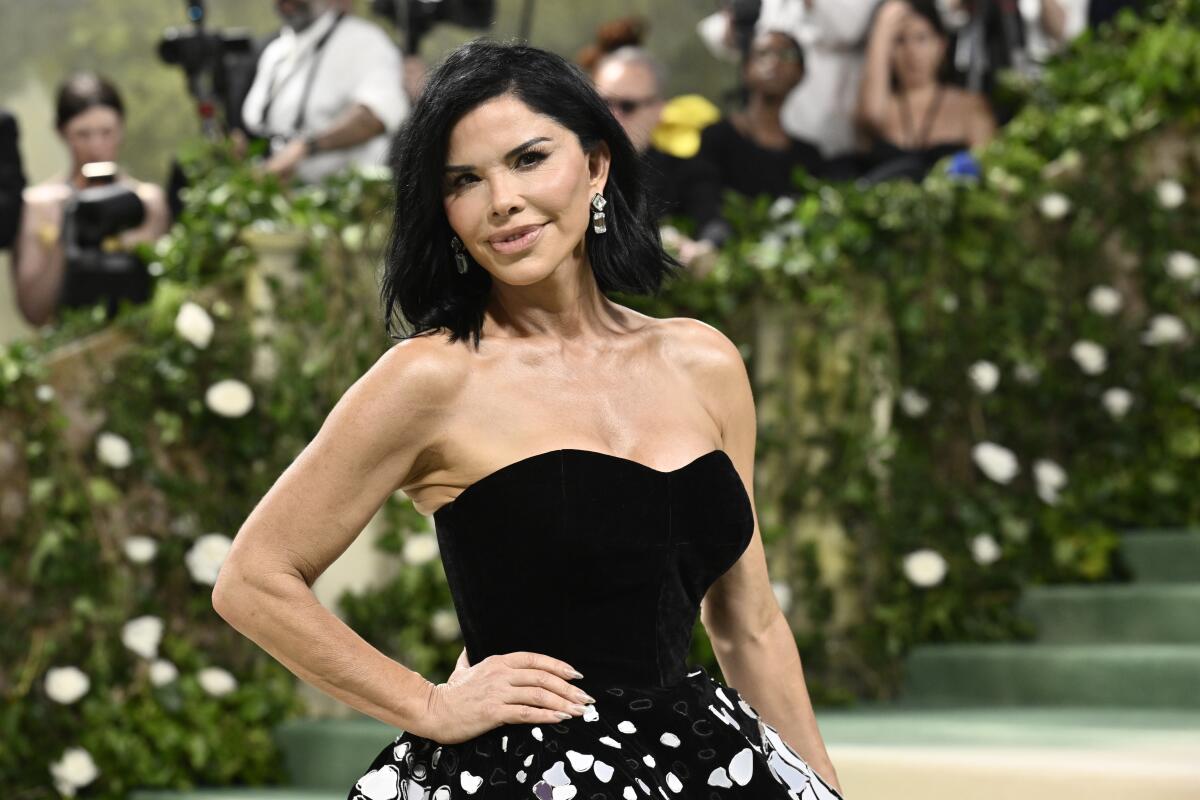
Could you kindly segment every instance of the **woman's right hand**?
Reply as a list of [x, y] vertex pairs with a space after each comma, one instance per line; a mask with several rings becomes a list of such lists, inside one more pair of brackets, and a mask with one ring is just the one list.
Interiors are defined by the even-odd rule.
[[460, 743], [505, 724], [549, 724], [582, 715], [585, 710], [583, 704], [596, 702], [568, 680], [578, 675], [570, 664], [550, 656], [526, 651], [516, 651], [487, 657], [475, 665], [456, 669], [452, 681], [432, 686], [427, 699], [426, 713], [411, 732], [444, 744]]

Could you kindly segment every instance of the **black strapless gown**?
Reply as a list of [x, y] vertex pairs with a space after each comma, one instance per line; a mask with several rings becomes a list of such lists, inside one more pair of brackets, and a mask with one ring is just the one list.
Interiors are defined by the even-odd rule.
[[446, 744], [405, 732], [386, 745], [348, 794], [348, 800], [506, 800], [519, 798], [537, 800], [725, 800], [729, 798], [831, 800], [839, 797], [738, 693], [687, 661], [692, 633], [705, 590], [745, 552], [753, 533], [753, 510], [739, 475], [725, 451], [713, 450], [677, 469], [663, 472], [631, 460], [590, 450], [560, 449], [523, 458], [476, 481], [432, 515], [470, 664], [492, 655], [522, 650], [548, 654], [573, 664], [585, 677], [571, 681], [596, 699], [584, 715], [552, 724], [505, 724], [462, 743]]

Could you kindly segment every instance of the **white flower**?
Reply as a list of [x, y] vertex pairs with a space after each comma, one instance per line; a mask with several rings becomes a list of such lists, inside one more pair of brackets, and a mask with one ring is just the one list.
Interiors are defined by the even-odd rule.
[[174, 325], [176, 333], [196, 347], [202, 349], [206, 348], [210, 342], [214, 331], [214, 324], [212, 318], [204, 308], [196, 303], [188, 301], [181, 305], [177, 314]]
[[431, 614], [430, 626], [436, 640], [444, 642], [452, 641], [458, 638], [460, 634], [460, 628], [455, 611], [448, 609], [438, 609]]
[[904, 388], [899, 395], [899, 401], [902, 409], [907, 416], [915, 418], [923, 416], [928, 410], [930, 405], [929, 400], [916, 390], [911, 388]]
[[981, 442], [972, 448], [972, 457], [976, 464], [987, 477], [1001, 484], [1007, 484], [1014, 478], [1019, 471], [1019, 466], [1015, 455], [1008, 449], [991, 442]]
[[439, 554], [438, 542], [434, 533], [416, 533], [407, 535], [403, 545], [402, 556], [406, 563], [417, 565], [425, 564], [435, 559]]
[[185, 556], [185, 562], [192, 579], [198, 583], [211, 586], [215, 585], [221, 566], [231, 547], [233, 541], [222, 533], [207, 533], [197, 538]]
[[178, 671], [175, 665], [170, 661], [163, 659], [156, 659], [151, 664], [149, 670], [150, 681], [154, 686], [159, 687], [166, 685], [176, 680], [178, 676]]
[[1108, 285], [1098, 285], [1089, 292], [1087, 302], [1090, 309], [1095, 313], [1102, 316], [1111, 316], [1117, 313], [1123, 306], [1123, 298], [1119, 291]]
[[971, 553], [976, 563], [985, 566], [995, 562], [1001, 557], [1001, 549], [995, 538], [990, 533], [982, 533], [973, 537], [970, 544]]
[[254, 400], [251, 388], [241, 381], [234, 379], [225, 379], [210, 386], [206, 392], [205, 399], [206, 404], [213, 412], [226, 417], [240, 417], [249, 412], [253, 405]]
[[1039, 202], [1039, 209], [1043, 216], [1052, 220], [1058, 220], [1066, 216], [1069, 212], [1071, 208], [1071, 202], [1066, 196], [1060, 193], [1055, 192], [1044, 195]]
[[1107, 363], [1107, 355], [1103, 347], [1097, 343], [1086, 340], [1079, 340], [1071, 347], [1070, 354], [1083, 372], [1089, 375], [1098, 375], [1106, 369]]
[[52, 668], [47, 670], [44, 682], [44, 687], [47, 695], [54, 701], [61, 704], [71, 704], [77, 701], [87, 693], [90, 687], [90, 680], [87, 674], [78, 668], [73, 666]]
[[129, 649], [143, 658], [148, 660], [156, 658], [158, 649], [163, 633], [164, 623], [160, 618], [150, 615], [145, 615], [129, 621], [123, 626], [122, 635], [122, 642]]
[[1000, 377], [1000, 370], [992, 363], [985, 360], [980, 360], [971, 365], [968, 371], [969, 377], [976, 390], [983, 394], [990, 394], [998, 384]]
[[1102, 403], [1108, 413], [1115, 419], [1120, 419], [1125, 416], [1132, 404], [1133, 398], [1131, 392], [1124, 388], [1114, 387], [1106, 390], [1102, 396]]
[[52, 385], [42, 384], [36, 388], [35, 393], [36, 398], [39, 402], [48, 403], [52, 401], [56, 396], [56, 392]]
[[1033, 385], [1038, 379], [1040, 374], [1037, 368], [1031, 363], [1023, 362], [1016, 365], [1013, 370], [1015, 379], [1020, 383], [1024, 385]]
[[1045, 502], [1052, 505], [1057, 503], [1059, 491], [1067, 484], [1067, 476], [1064, 470], [1056, 463], [1047, 459], [1041, 459], [1036, 461], [1033, 467], [1038, 496]]
[[82, 747], [74, 747], [66, 749], [59, 760], [50, 764], [49, 768], [57, 790], [62, 796], [73, 797], [78, 789], [89, 784], [98, 777], [99, 771], [90, 753]]
[[1147, 345], [1154, 346], [1177, 343], [1186, 339], [1187, 331], [1183, 321], [1174, 315], [1166, 314], [1158, 314], [1151, 318], [1149, 328], [1142, 334], [1142, 342]]
[[793, 198], [786, 196], [781, 196], [772, 203], [769, 209], [769, 215], [772, 219], [779, 220], [791, 214], [795, 207], [795, 202]]
[[922, 588], [928, 588], [941, 583], [947, 573], [947, 562], [939, 553], [932, 549], [924, 548], [908, 554], [903, 561], [903, 568], [906, 576], [913, 585]]
[[785, 614], [790, 610], [792, 601], [792, 591], [789, 585], [785, 581], [779, 580], [771, 582], [771, 587], [781, 609]]
[[200, 670], [197, 674], [197, 679], [202, 689], [211, 696], [221, 697], [235, 690], [238, 684], [233, 675], [224, 669], [217, 667], [207, 667]]
[[251, 374], [254, 379], [261, 383], [269, 383], [277, 377], [279, 369], [279, 358], [275, 348], [267, 344], [259, 344], [254, 348], [252, 361]]
[[1182, 205], [1186, 198], [1186, 193], [1183, 186], [1177, 181], [1172, 179], [1163, 179], [1157, 183], [1155, 189], [1158, 202], [1161, 207], [1169, 210], [1177, 208]]
[[1200, 273], [1200, 259], [1187, 251], [1174, 251], [1169, 253], [1165, 261], [1165, 268], [1168, 275], [1172, 278], [1178, 280], [1190, 280]]
[[118, 469], [125, 468], [132, 462], [132, 452], [130, 444], [125, 438], [117, 434], [109, 432], [102, 432], [96, 438], [96, 454], [99, 461], [107, 466]]
[[151, 537], [136, 535], [125, 539], [122, 546], [126, 557], [135, 564], [145, 564], [152, 560], [156, 554], [157, 548], [157, 542]]

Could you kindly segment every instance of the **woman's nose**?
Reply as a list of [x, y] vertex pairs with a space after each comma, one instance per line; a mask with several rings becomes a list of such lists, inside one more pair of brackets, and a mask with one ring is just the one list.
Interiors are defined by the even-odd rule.
[[492, 213], [498, 216], [511, 216], [523, 209], [523, 201], [514, 181], [506, 176], [495, 178], [491, 181], [491, 195]]

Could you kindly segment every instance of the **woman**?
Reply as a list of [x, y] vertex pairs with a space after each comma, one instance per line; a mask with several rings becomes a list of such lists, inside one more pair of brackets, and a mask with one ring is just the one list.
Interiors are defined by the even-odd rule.
[[995, 122], [987, 102], [981, 95], [947, 84], [940, 79], [947, 41], [942, 22], [934, 3], [928, 0], [887, 0], [878, 10], [868, 43], [865, 69], [859, 96], [858, 118], [861, 128], [873, 144], [866, 160], [869, 169], [868, 180], [892, 177], [922, 178], [937, 161], [953, 152], [985, 145], [995, 133]]
[[[65, 208], [76, 192], [89, 186], [82, 167], [91, 162], [118, 162], [124, 134], [124, 104], [115, 87], [106, 79], [90, 73], [77, 73], [63, 82], [58, 89], [56, 107], [56, 128], [69, 153], [71, 164], [69, 172], [28, 188], [24, 194], [25, 207], [14, 265], [14, 279], [19, 309], [30, 324], [40, 325], [51, 321], [60, 307], [76, 304], [69, 282], [61, 233]], [[121, 232], [118, 237], [120, 248], [127, 250], [139, 243], [154, 241], [168, 230], [170, 218], [165, 194], [157, 185], [139, 181], [126, 174], [119, 174], [116, 181], [137, 194], [145, 210], [143, 224]], [[128, 281], [139, 301], [144, 299], [149, 279], [143, 275], [142, 281], [133, 276]], [[80, 289], [79, 305], [97, 301], [92, 292]], [[114, 275], [112, 284], [114, 293], [124, 292]]]
[[[456, 49], [434, 73], [393, 146], [396, 209], [382, 292], [390, 331], [397, 313], [412, 330], [346, 392], [318, 433], [243, 523], [214, 588], [213, 605], [223, 617], [309, 683], [404, 732], [384, 747], [349, 793], [349, 798], [567, 798], [655, 796], [784, 798], [811, 785], [815, 797], [838, 797], [781, 738], [835, 780], [812, 713], [793, 637], [770, 588], [751, 500], [755, 426], [752, 395], [739, 352], [718, 330], [692, 319], [653, 319], [607, 300], [607, 291], [653, 292], [676, 266], [665, 255], [645, 205], [637, 157], [630, 141], [582, 73], [557, 56], [529, 47], [477, 41]], [[437, 686], [371, 647], [314, 599], [309, 587], [397, 488], [433, 519], [466, 645], [458, 670]], [[703, 597], [703, 619], [733, 690], [686, 663], [690, 634]]]
[[824, 163], [819, 151], [812, 143], [792, 137], [784, 129], [780, 113], [783, 103], [791, 91], [804, 77], [804, 53], [799, 43], [788, 34], [780, 31], [764, 31], [752, 40], [742, 71], [747, 100], [744, 108], [704, 129], [701, 135], [700, 157], [713, 164], [720, 177], [720, 188], [751, 197], [762, 195], [776, 197], [798, 193], [793, 174], [798, 169], [815, 176], [822, 175]]

